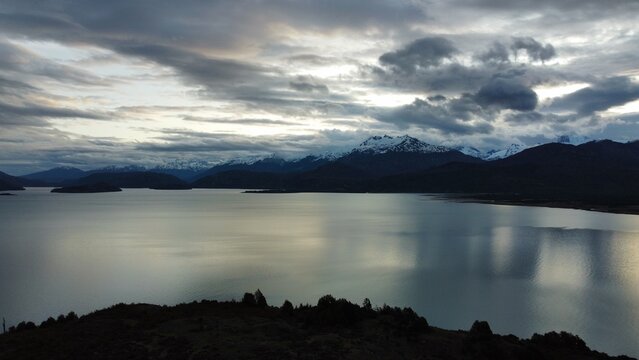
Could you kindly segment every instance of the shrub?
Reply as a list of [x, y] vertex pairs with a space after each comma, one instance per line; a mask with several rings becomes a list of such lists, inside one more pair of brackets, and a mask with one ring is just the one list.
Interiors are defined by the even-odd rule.
[[294, 308], [291, 302], [287, 300], [285, 300], [281, 308], [282, 312], [285, 314], [292, 314], [294, 310]]
[[320, 308], [327, 308], [331, 306], [336, 303], [336, 300], [332, 295], [328, 294], [323, 296], [318, 300], [317, 307]]
[[41, 323], [40, 327], [48, 327], [53, 325], [57, 322], [56, 321], [54, 318], [50, 317], [49, 318]]
[[372, 309], [372, 305], [369, 299], [367, 298], [365, 298], [363, 302], [363, 303], [362, 307], [367, 310], [371, 310]]
[[267, 302], [264, 296], [260, 290], [258, 289], [257, 289], [254, 295], [257, 306], [261, 307], [265, 307], [267, 306]]
[[559, 333], [553, 331], [543, 335], [535, 334], [532, 336], [531, 341], [536, 344], [553, 347], [576, 349], [580, 350], [584, 350], [589, 349], [585, 343], [579, 336], [563, 331]]
[[245, 305], [251, 306], [255, 306], [256, 304], [256, 300], [254, 295], [250, 293], [246, 292], [248, 293], [245, 293], [242, 299], [241, 303]]

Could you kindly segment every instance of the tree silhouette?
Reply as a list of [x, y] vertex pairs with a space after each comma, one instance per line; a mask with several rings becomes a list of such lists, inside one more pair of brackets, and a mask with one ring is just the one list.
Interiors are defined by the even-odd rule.
[[264, 296], [260, 290], [258, 289], [257, 289], [254, 295], [257, 306], [261, 307], [265, 307], [267, 306], [267, 302]]

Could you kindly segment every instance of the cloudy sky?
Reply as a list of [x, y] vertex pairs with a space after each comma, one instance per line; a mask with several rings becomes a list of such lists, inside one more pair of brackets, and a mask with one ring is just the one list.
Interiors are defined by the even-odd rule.
[[60, 165], [90, 168], [112, 164], [153, 164], [172, 159], [199, 159], [213, 163], [230, 158], [271, 154], [290, 156], [352, 146], [371, 134], [411, 135], [436, 144], [469, 144], [485, 150], [514, 143], [533, 144], [565, 133], [626, 141], [639, 138], [639, 2], [635, 0], [429, 0], [181, 0], [3, 0], [0, 4], [0, 170], [18, 174]]

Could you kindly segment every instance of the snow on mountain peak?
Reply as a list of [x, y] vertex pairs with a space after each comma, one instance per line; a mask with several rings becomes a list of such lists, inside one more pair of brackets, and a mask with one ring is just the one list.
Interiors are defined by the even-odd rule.
[[109, 165], [111, 166], [107, 166], [93, 170], [93, 172], [107, 172], [111, 173], [120, 172], [129, 172], [146, 171], [147, 169], [146, 167], [137, 165], [122, 165], [124, 166], [116, 165]]
[[387, 135], [375, 136], [369, 138], [360, 144], [359, 146], [352, 150], [352, 152], [367, 153], [376, 153], [381, 154], [389, 152], [408, 152], [431, 153], [438, 153], [450, 151], [452, 149], [442, 146], [437, 146], [426, 143], [407, 135], [395, 137]]
[[528, 146], [521, 144], [512, 144], [504, 149], [498, 150], [493, 150], [489, 151], [484, 155], [483, 159], [489, 161], [501, 159], [514, 155], [528, 148]]
[[592, 140], [589, 137], [576, 135], [559, 135], [555, 140], [555, 142], [564, 144], [579, 145], [586, 143]]
[[200, 160], [193, 160], [177, 159], [172, 160], [168, 160], [161, 164], [154, 167], [153, 170], [180, 170], [199, 171], [210, 168], [212, 166], [208, 162]]
[[484, 153], [478, 149], [474, 147], [470, 146], [465, 146], [459, 145], [461, 146], [456, 146], [452, 148], [466, 155], [472, 156], [478, 158], [482, 158], [484, 157]]

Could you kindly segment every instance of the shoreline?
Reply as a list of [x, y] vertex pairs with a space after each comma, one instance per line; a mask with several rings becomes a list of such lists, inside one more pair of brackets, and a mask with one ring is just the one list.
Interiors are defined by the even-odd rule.
[[432, 196], [436, 199], [462, 203], [471, 203], [495, 205], [523, 206], [553, 208], [579, 210], [616, 214], [629, 215], [639, 215], [639, 205], [615, 205], [595, 204], [581, 201], [538, 199], [514, 199], [503, 195], [497, 196], [493, 196], [481, 194], [426, 194]]

